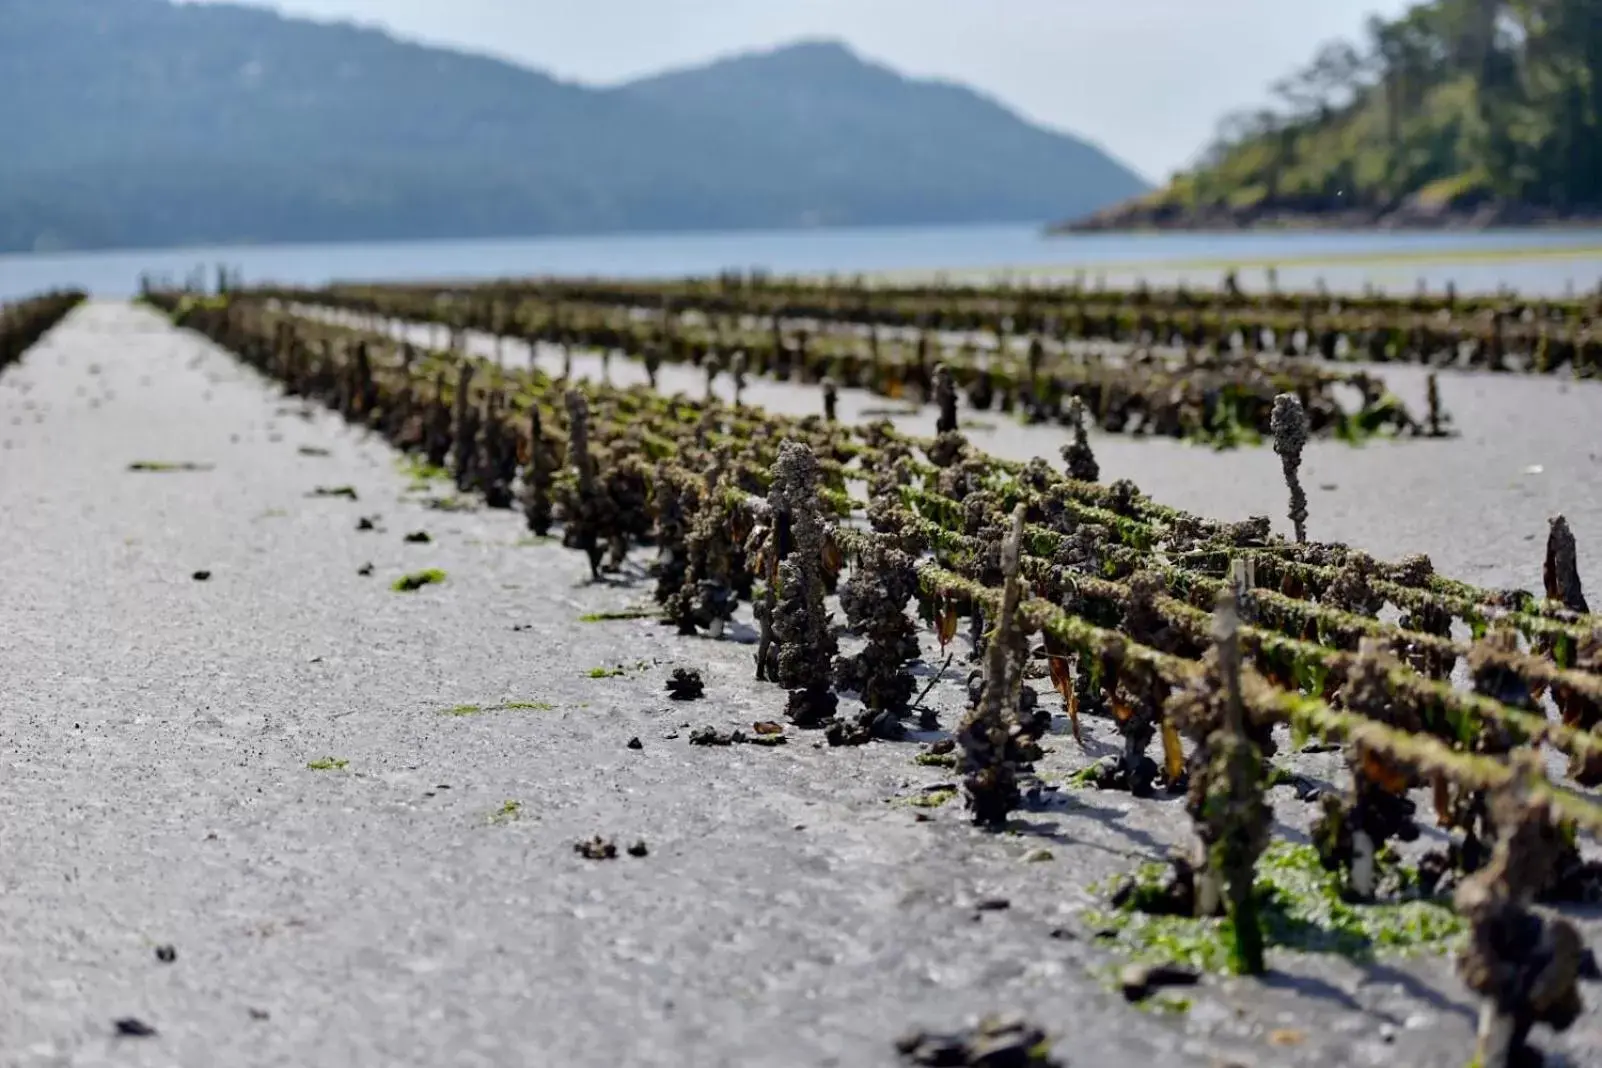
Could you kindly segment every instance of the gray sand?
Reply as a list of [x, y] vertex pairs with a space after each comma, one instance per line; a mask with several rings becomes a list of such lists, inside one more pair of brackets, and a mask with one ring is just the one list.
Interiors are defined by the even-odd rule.
[[[786, 748], [691, 749], [684, 724], [738, 727], [779, 716], [780, 691], [752, 681], [749, 646], [683, 638], [647, 621], [579, 624], [578, 616], [648, 601], [649, 580], [589, 587], [579, 558], [553, 544], [528, 545], [518, 514], [427, 510], [386, 448], [319, 410], [309, 416], [214, 347], [125, 305], [88, 305], [0, 380], [0, 558], [7, 566], [0, 636], [0, 1065], [893, 1065], [896, 1034], [995, 1009], [1022, 1009], [1050, 1030], [1069, 1065], [1461, 1065], [1471, 1049], [1472, 1005], [1443, 958], [1356, 965], [1335, 957], [1277, 954], [1265, 981], [1208, 980], [1185, 1015], [1138, 1013], [1105, 986], [1111, 958], [1077, 914], [1096, 903], [1089, 886], [1187, 839], [1180, 803], [1074, 791], [1054, 811], [1026, 814], [1030, 833], [990, 837], [968, 828], [958, 803], [923, 811], [904, 802], [951, 773], [913, 765], [914, 744], [831, 750], [794, 731]], [[1313, 449], [1307, 467], [1315, 536], [1346, 538], [1386, 555], [1428, 550], [1445, 571], [1481, 582], [1534, 582], [1548, 511], [1566, 510], [1580, 539], [1581, 565], [1602, 558], [1602, 505], [1594, 486], [1597, 389], [1536, 380], [1452, 377], [1442, 390], [1468, 435], [1457, 443]], [[1105, 477], [1130, 476], [1159, 499], [1228, 517], [1284, 510], [1272, 452], [1229, 453], [1096, 439]], [[1602, 1015], [1593, 1009], [1566, 1036], [1541, 1040], [1576, 1064], [1602, 1064]], [[1111, 749], [1111, 727], [1096, 722], [1084, 753], [1062, 733], [1040, 772], [1050, 781]], [[1056, 454], [1061, 434], [1006, 428], [982, 442], [1009, 455]], [[594, 834], [649, 844], [648, 857], [587, 862], [571, 846]], [[709, 685], [703, 702], [667, 703], [661, 685], [672, 666], [699, 666]], [[1312, 814], [1284, 789], [1274, 791], [1281, 836], [1299, 835]], [[406, 596], [388, 582], [426, 566], [446, 569], [448, 583]], [[816, 396], [753, 382], [751, 402], [810, 406]], [[209, 472], [128, 473], [134, 460], [207, 462]], [[159, 1029], [153, 1038], [113, 1038], [113, 1020], [133, 1015]], [[940, 683], [932, 700], [950, 726], [961, 702], [958, 685]], [[452, 717], [446, 708], [507, 702], [541, 706]], [[1333, 779], [1335, 757], [1299, 758], [1298, 770]], [[361, 500], [307, 498], [313, 487], [346, 484]], [[590, 679], [590, 668], [619, 663], [623, 677]], [[975, 903], [997, 895], [1012, 907], [978, 914]], [[356, 532], [357, 517], [378, 514], [380, 532]], [[349, 761], [343, 770], [307, 769], [326, 756]], [[423, 528], [433, 544], [402, 543]]]

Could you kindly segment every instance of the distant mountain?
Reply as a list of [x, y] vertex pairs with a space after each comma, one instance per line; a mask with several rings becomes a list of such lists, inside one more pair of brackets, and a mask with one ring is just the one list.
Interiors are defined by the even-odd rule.
[[958, 85], [907, 79], [831, 43], [806, 43], [608, 88], [580, 87], [498, 60], [404, 42], [372, 29], [292, 19], [249, 6], [177, 5], [163, 0], [0, 0], [0, 98], [9, 102], [0, 133], [0, 250], [159, 246], [210, 243], [487, 237], [586, 232], [1039, 220], [1065, 210], [1090, 211], [1146, 189], [1141, 179], [1091, 144], [1032, 125], [1000, 105]]

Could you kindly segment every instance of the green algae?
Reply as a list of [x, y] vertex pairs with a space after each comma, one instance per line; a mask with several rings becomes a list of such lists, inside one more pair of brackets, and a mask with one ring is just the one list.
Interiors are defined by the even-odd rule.
[[606, 667], [596, 667], [589, 670], [587, 676], [593, 679], [599, 679], [616, 677], [620, 677], [626, 675], [626, 669], [620, 665], [619, 666], [610, 668]]
[[349, 760], [333, 757], [327, 757], [309, 762], [306, 766], [308, 769], [316, 771], [343, 770], [349, 766]]
[[442, 715], [454, 717], [467, 717], [487, 713], [524, 710], [546, 712], [555, 710], [557, 706], [551, 703], [542, 701], [509, 701], [486, 705], [470, 703], [457, 705], [440, 711]]
[[928, 809], [940, 807], [954, 798], [958, 792], [954, 789], [940, 789], [923, 792], [904, 799], [904, 804], [911, 807]]
[[155, 461], [142, 460], [131, 462], [126, 469], [131, 472], [164, 473], [209, 471], [214, 468], [214, 464], [193, 462]]
[[436, 481], [451, 481], [451, 474], [442, 467], [432, 465], [420, 458], [408, 456], [396, 460], [396, 468], [414, 483], [413, 489], [428, 489], [430, 483]]
[[945, 768], [951, 769], [956, 767], [957, 758], [954, 753], [921, 753], [914, 757], [913, 763], [920, 766]]
[[1079, 790], [1095, 788], [1100, 782], [1101, 766], [1097, 764], [1091, 764], [1068, 775], [1063, 781], [1063, 785], [1068, 789]]
[[[1333, 954], [1364, 963], [1380, 957], [1452, 950], [1461, 939], [1467, 926], [1442, 900], [1420, 899], [1378, 904], [1355, 904], [1342, 899], [1338, 875], [1323, 870], [1313, 846], [1275, 843], [1264, 854], [1257, 867], [1257, 904], [1267, 948], [1297, 952]], [[1216, 973], [1229, 973], [1234, 939], [1229, 920], [1152, 915], [1139, 911], [1139, 903], [1159, 897], [1167, 869], [1161, 864], [1147, 864], [1135, 872], [1135, 890], [1129, 902], [1117, 910], [1087, 913], [1085, 920], [1135, 963], [1177, 963]], [[1416, 882], [1416, 875], [1391, 861], [1403, 886]]]
[[582, 623], [596, 623], [620, 621], [650, 619], [659, 618], [659, 613], [653, 610], [640, 609], [606, 612], [588, 613], [580, 616], [578, 621]]
[[1158, 994], [1133, 1003], [1133, 1007], [1145, 1013], [1157, 1015], [1181, 1015], [1189, 1012], [1193, 1005], [1192, 999], [1174, 995]]
[[501, 807], [489, 815], [489, 822], [493, 824], [505, 824], [520, 818], [523, 807], [521, 802], [514, 800], [506, 800]]
[[429, 569], [405, 575], [395, 581], [390, 588], [396, 592], [413, 592], [428, 585], [446, 582], [446, 573], [439, 569]]

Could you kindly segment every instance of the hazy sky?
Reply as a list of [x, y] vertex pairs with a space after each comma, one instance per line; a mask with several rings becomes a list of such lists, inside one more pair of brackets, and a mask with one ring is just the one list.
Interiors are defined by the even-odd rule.
[[285, 12], [379, 24], [402, 36], [494, 53], [578, 82], [608, 83], [741, 50], [818, 36], [839, 37], [862, 53], [911, 75], [948, 77], [988, 92], [1034, 120], [1087, 137], [1155, 180], [1181, 166], [1206, 143], [1223, 113], [1265, 101], [1267, 85], [1310, 58], [1320, 43], [1339, 36], [1356, 37], [1370, 13], [1394, 14], [1410, 6], [1409, 0], [260, 0]]

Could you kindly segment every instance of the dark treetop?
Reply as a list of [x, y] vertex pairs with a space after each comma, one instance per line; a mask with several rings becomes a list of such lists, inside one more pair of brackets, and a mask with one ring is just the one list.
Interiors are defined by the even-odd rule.
[[1198, 166], [1146, 198], [1107, 210], [1081, 227], [1243, 225], [1303, 220], [1354, 224], [1516, 224], [1602, 216], [1602, 0], [1433, 0], [1415, 4], [1399, 19], [1371, 18], [1362, 43], [1327, 43], [1310, 64], [1273, 86], [1277, 106], [1230, 115]]

